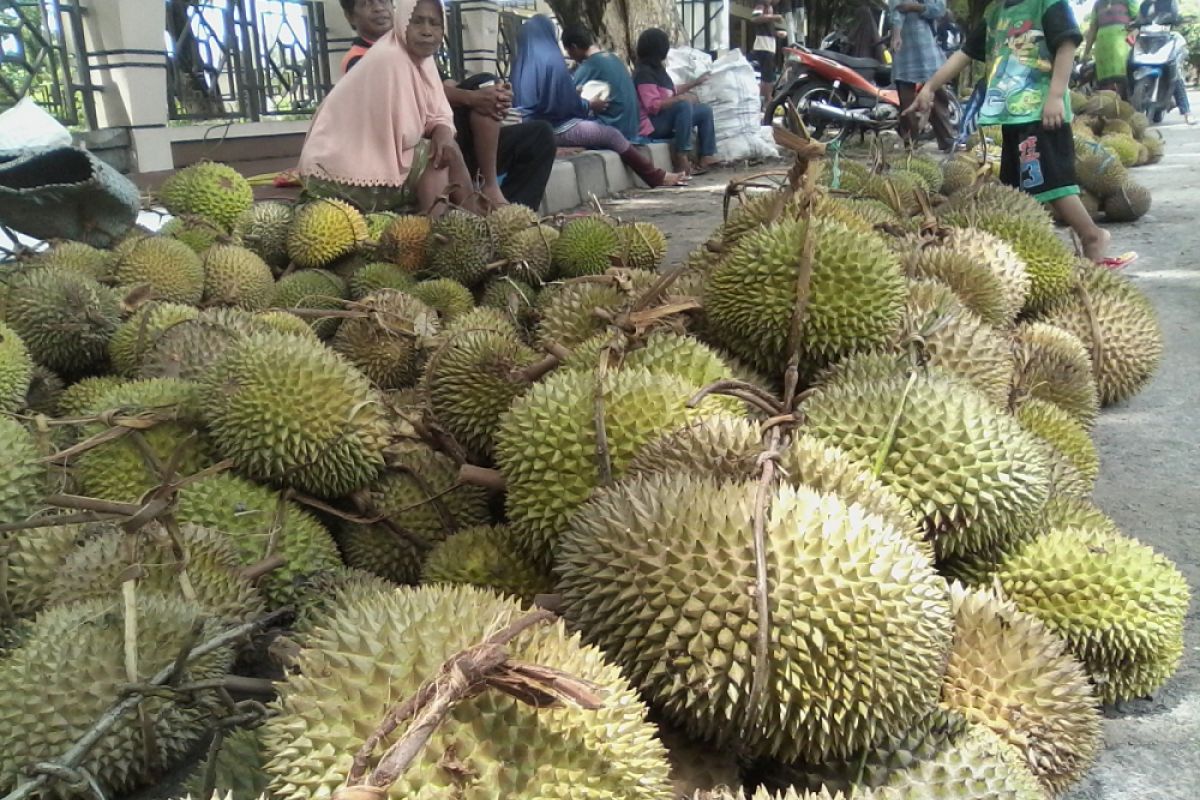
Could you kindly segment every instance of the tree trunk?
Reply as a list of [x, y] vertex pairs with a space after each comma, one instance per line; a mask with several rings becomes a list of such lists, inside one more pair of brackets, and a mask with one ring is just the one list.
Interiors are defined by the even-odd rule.
[[633, 61], [637, 38], [646, 28], [657, 27], [666, 30], [675, 46], [690, 45], [676, 0], [546, 0], [563, 26], [580, 24], [588, 28], [602, 45], [610, 48], [621, 57]]

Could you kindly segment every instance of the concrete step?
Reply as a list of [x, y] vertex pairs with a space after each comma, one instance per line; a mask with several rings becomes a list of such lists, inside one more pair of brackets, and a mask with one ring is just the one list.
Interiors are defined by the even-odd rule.
[[[540, 213], [546, 216], [566, 211], [591, 202], [593, 197], [603, 200], [631, 190], [648, 188], [644, 182], [625, 166], [615, 152], [608, 150], [593, 150], [565, 159], [558, 159], [552, 172]], [[656, 143], [646, 146], [639, 146], [640, 150], [652, 160], [656, 166], [669, 171], [671, 167], [670, 147], [666, 144]]]

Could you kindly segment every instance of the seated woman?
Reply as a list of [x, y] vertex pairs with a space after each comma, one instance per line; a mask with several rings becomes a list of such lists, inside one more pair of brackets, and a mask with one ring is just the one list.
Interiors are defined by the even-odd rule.
[[651, 187], [681, 185], [687, 176], [678, 173], [667, 173], [655, 167], [651, 161], [637, 150], [619, 130], [589, 118], [593, 111], [602, 111], [606, 105], [598, 100], [590, 103], [580, 96], [568, 70], [551, 20], [543, 15], [536, 15], [523, 25], [519, 36], [517, 56], [512, 71], [514, 106], [525, 119], [544, 120], [554, 126], [558, 147], [577, 147], [612, 150]]
[[453, 203], [478, 211], [470, 175], [455, 139], [454, 115], [447, 98], [433, 57], [441, 46], [444, 30], [444, 13], [440, 0], [397, 0], [395, 27], [375, 43], [352, 70], [334, 86], [314, 116], [301, 153], [299, 172], [307, 195], [344, 199], [367, 213], [388, 210], [435, 212], [440, 198], [448, 192]]
[[[641, 135], [661, 139], [674, 139], [675, 169], [690, 173], [703, 171], [721, 163], [716, 156], [716, 139], [713, 113], [710, 107], [699, 102], [690, 91], [710, 79], [707, 74], [694, 81], [676, 87], [665, 68], [665, 62], [670, 49], [670, 41], [666, 31], [652, 27], [641, 34], [636, 45], [637, 65], [634, 74], [634, 82], [637, 87], [641, 112]], [[699, 170], [694, 170], [693, 151], [693, 129], [698, 133]]]

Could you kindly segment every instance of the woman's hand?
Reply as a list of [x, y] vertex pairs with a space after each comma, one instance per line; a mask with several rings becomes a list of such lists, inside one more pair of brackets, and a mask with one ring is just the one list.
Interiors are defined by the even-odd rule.
[[589, 101], [589, 107], [593, 113], [602, 113], [607, 110], [610, 104], [608, 100], [597, 98]]
[[430, 137], [430, 164], [438, 169], [446, 168], [458, 153], [458, 147], [453, 129], [445, 125], [439, 125], [432, 133]]

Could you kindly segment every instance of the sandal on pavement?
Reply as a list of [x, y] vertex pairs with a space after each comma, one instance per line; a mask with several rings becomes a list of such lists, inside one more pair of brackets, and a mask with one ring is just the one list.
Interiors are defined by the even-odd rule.
[[1109, 257], [1097, 262], [1097, 265], [1112, 270], [1117, 270], [1122, 269], [1136, 261], [1139, 256], [1134, 252], [1127, 252], [1117, 256]]

